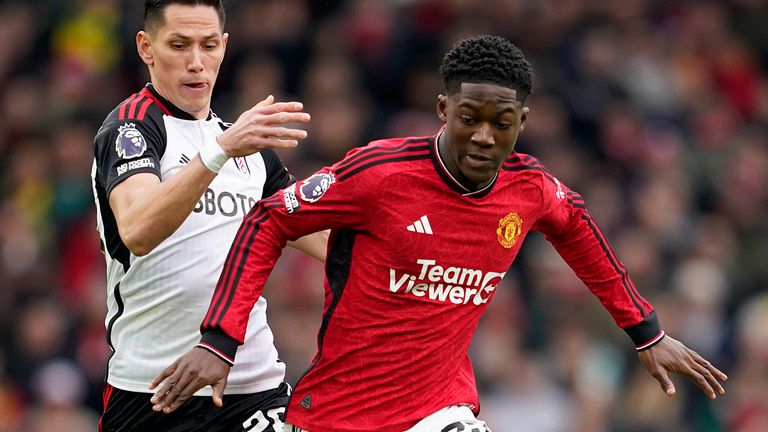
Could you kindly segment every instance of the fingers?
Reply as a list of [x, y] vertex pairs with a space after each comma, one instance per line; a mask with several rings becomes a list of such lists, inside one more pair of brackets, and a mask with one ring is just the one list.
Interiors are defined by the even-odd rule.
[[311, 119], [310, 114], [302, 112], [288, 112], [282, 111], [280, 112], [273, 113], [266, 115], [264, 115], [263, 124], [270, 125], [282, 124], [291, 123], [308, 123]]
[[690, 370], [684, 372], [688, 377], [692, 381], [711, 399], [716, 399], [716, 389], [721, 395], [724, 391], [720, 385], [711, 373], [700, 365], [697, 364], [692, 366]]
[[695, 363], [692, 368], [695, 373], [695, 376], [691, 376], [695, 383], [712, 399], [716, 398], [715, 391], [721, 395], [725, 393], [725, 390], [718, 380], [715, 375], [724, 376], [726, 375], [713, 367], [710, 363], [696, 354], [694, 357]]
[[187, 374], [181, 372], [183, 371], [178, 370], [165, 381], [160, 390], [155, 393], [150, 400], [153, 405], [152, 409], [156, 412], [164, 411], [164, 409], [174, 403], [181, 392], [190, 383], [191, 377]]
[[674, 384], [670, 379], [666, 370], [662, 369], [657, 373], [653, 375], [659, 382], [663, 391], [669, 396], [672, 396], [676, 394], [676, 390]]
[[306, 123], [311, 120], [310, 114], [302, 112], [303, 104], [296, 102], [274, 102], [274, 98], [270, 96], [241, 115], [236, 122], [217, 138], [220, 145], [228, 155], [235, 157], [246, 156], [267, 148], [281, 149], [296, 147], [299, 140], [307, 139], [307, 131], [301, 129], [285, 126], [289, 124]]
[[275, 127], [270, 129], [270, 136], [279, 139], [303, 139], [307, 137], [307, 131], [299, 129], [295, 129], [282, 127]]
[[[178, 391], [178, 392], [172, 400], [166, 400], [161, 403], [167, 405], [161, 408], [164, 414], [168, 414], [174, 411], [186, 402], [200, 387], [196, 381], [197, 380], [190, 380], [184, 388]], [[154, 405], [152, 410], [155, 410]], [[155, 406], [161, 405], [159, 403]], [[178, 386], [174, 388], [180, 388]]]
[[673, 384], [668, 376], [668, 372], [675, 372], [685, 375], [712, 399], [716, 398], [718, 393], [722, 395], [726, 392], [720, 382], [727, 379], [727, 375], [717, 369], [697, 353], [670, 337], [666, 337], [658, 345], [639, 353], [639, 357], [646, 368], [659, 382], [667, 395], [673, 395], [676, 391]]
[[718, 380], [722, 381], [726, 381], [729, 377], [727, 375], [715, 367], [708, 361], [702, 357], [697, 354], [694, 357], [695, 361], [705, 368], [711, 373], [716, 376]]
[[296, 140], [275, 138], [266, 138], [259, 141], [260, 147], [262, 149], [266, 148], [279, 149], [292, 148], [298, 146], [298, 141]]
[[223, 396], [226, 385], [225, 379], [212, 385], [213, 391], [212, 399], [215, 406], [219, 407], [219, 408], [223, 406]]
[[712, 399], [716, 399], [716, 392], [721, 395], [725, 394], [725, 390], [722, 386], [719, 380], [726, 380], [728, 376], [716, 368], [708, 361], [702, 357], [695, 351], [689, 349], [689, 355], [693, 361], [691, 366], [692, 372], [687, 374], [696, 384], [700, 388]]
[[272, 103], [268, 105], [261, 105], [257, 104], [254, 108], [254, 110], [258, 110], [258, 112], [265, 115], [269, 115], [279, 113], [297, 113], [303, 110], [303, 104], [300, 102], [278, 102], [276, 103]]
[[151, 390], [155, 388], [162, 382], [167, 378], [171, 376], [176, 370], [179, 361], [177, 361], [163, 371], [149, 384], [148, 388]]
[[254, 108], [259, 107], [261, 107], [273, 104], [274, 102], [274, 97], [273, 95], [269, 95], [269, 96], [255, 105]]

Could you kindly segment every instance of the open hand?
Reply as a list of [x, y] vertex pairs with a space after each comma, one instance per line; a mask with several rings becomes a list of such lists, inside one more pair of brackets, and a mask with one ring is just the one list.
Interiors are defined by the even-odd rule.
[[310, 121], [310, 114], [302, 112], [303, 106], [300, 102], [274, 102], [274, 97], [270, 95], [265, 99], [241, 114], [235, 123], [220, 135], [217, 138], [219, 144], [226, 153], [231, 157], [247, 156], [266, 148], [287, 148], [294, 147], [298, 144], [298, 140], [306, 138], [307, 134], [305, 130], [287, 127], [283, 125], [290, 123], [306, 123]]
[[223, 393], [226, 386], [230, 366], [220, 358], [209, 351], [202, 348], [194, 348], [182, 356], [160, 374], [150, 383], [149, 388], [154, 389], [161, 383], [165, 381], [159, 391], [154, 394], [150, 401], [153, 405], [153, 411], [158, 412], [171, 413], [179, 407], [191, 397], [200, 389], [208, 385], [213, 386], [213, 403], [218, 407], [223, 406]]
[[686, 376], [694, 382], [711, 399], [716, 399], [717, 394], [723, 395], [725, 391], [720, 382], [727, 380], [727, 375], [716, 368], [708, 361], [692, 350], [688, 348], [680, 342], [667, 335], [659, 343], [648, 349], [638, 352], [640, 360], [651, 375], [658, 380], [664, 392], [671, 397], [676, 393], [675, 387], [669, 377], [667, 372], [675, 372]]

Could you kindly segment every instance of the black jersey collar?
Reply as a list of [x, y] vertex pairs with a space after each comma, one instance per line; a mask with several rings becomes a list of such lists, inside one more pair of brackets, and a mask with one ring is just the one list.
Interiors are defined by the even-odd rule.
[[433, 163], [438, 174], [442, 179], [450, 188], [466, 197], [475, 198], [481, 198], [490, 193], [498, 178], [498, 171], [489, 184], [482, 188], [477, 190], [472, 190], [464, 185], [449, 172], [439, 152], [438, 145], [438, 141], [444, 130], [444, 126], [436, 135], [430, 138], [430, 151]]
[[[160, 105], [164, 112], [169, 112], [171, 116], [181, 119], [188, 120], [201, 120], [194, 117], [190, 114], [183, 110], [177, 107], [169, 101], [159, 94], [152, 84], [153, 83], [147, 83], [145, 87], [147, 89], [151, 92], [155, 99], [155, 102]], [[210, 120], [214, 115], [210, 109], [206, 120]]]

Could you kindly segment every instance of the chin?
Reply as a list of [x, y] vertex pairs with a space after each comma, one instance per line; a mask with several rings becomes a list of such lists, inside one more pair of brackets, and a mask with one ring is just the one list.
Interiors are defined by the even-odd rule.
[[468, 173], [471, 175], [466, 175], [467, 179], [476, 184], [482, 184], [492, 180], [496, 172], [497, 171], [483, 171], [479, 172], [477, 171]]
[[179, 108], [186, 112], [190, 114], [196, 114], [206, 110], [205, 106], [200, 104], [186, 104], [183, 106], [179, 106]]

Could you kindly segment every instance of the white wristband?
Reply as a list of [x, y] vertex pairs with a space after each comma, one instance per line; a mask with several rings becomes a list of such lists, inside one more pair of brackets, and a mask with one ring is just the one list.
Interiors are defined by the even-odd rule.
[[214, 140], [209, 142], [200, 150], [199, 155], [203, 164], [210, 170], [213, 172], [218, 173], [222, 167], [227, 161], [229, 157], [216, 140]]

